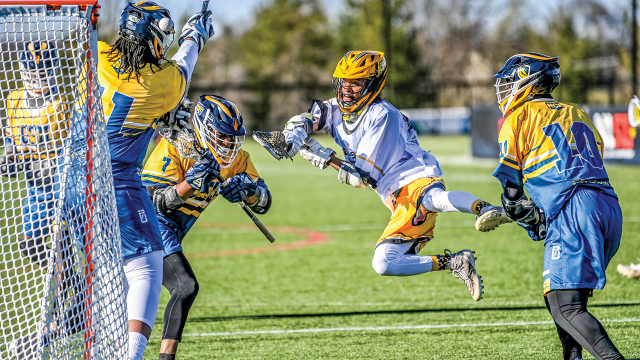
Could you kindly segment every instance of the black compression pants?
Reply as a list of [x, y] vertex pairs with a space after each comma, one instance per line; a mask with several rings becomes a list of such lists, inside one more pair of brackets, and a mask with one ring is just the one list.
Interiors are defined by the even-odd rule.
[[564, 360], [571, 360], [582, 357], [582, 348], [586, 350], [599, 360], [625, 360], [614, 345], [603, 327], [595, 317], [587, 311], [587, 302], [591, 289], [578, 289], [576, 290], [554, 290], [549, 292], [545, 298], [545, 303], [555, 322], [558, 334], [563, 347]]
[[182, 252], [176, 252], [164, 258], [163, 265], [163, 286], [169, 290], [171, 297], [164, 313], [164, 320], [163, 339], [169, 339], [181, 341], [182, 335], [189, 311], [196, 297], [199, 290], [199, 286], [194, 273], [188, 261]]

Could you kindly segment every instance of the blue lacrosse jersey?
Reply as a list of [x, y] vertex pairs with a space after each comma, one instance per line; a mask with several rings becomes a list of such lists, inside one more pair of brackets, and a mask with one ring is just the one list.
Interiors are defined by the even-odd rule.
[[578, 186], [597, 188], [603, 193], [617, 198], [604, 167], [602, 156], [604, 145], [601, 137], [588, 115], [577, 104], [561, 103], [549, 98], [536, 100], [527, 102], [510, 114], [506, 119], [499, 134], [500, 154], [500, 162], [493, 175], [501, 181], [503, 185], [508, 181], [525, 187], [532, 200], [545, 212], [549, 221], [553, 221]]
[[99, 42], [98, 80], [101, 86], [103, 107], [108, 120], [107, 125], [108, 138], [114, 182], [114, 186], [129, 186], [142, 187], [140, 174], [148, 145], [157, 125], [157, 119], [174, 108], [182, 98], [187, 81], [184, 68], [177, 65], [175, 61], [167, 61], [159, 67], [148, 64], [140, 70], [139, 82], [133, 75], [131, 79], [126, 80], [128, 74], [121, 73], [119, 69], [119, 59], [110, 59], [106, 52], [111, 48], [105, 43]]

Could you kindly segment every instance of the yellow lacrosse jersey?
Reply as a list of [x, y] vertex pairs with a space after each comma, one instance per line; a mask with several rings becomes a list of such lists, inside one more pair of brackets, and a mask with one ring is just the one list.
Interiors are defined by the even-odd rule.
[[506, 119], [499, 133], [500, 153], [500, 162], [493, 175], [501, 181], [504, 187], [507, 180], [517, 185], [524, 186], [532, 199], [547, 215], [549, 220], [553, 220], [578, 185], [596, 187], [616, 197], [603, 164], [602, 156], [604, 145], [601, 137], [590, 118], [578, 105], [570, 103], [560, 103], [552, 99], [540, 99], [525, 103], [510, 114]]
[[186, 80], [183, 70], [173, 61], [167, 61], [159, 67], [148, 64], [140, 70], [141, 75], [138, 82], [134, 75], [127, 81], [128, 74], [119, 71], [119, 58], [110, 60], [106, 52], [110, 51], [110, 46], [103, 42], [99, 42], [98, 78], [100, 85], [104, 113], [108, 119], [107, 127], [114, 181], [115, 185], [136, 186], [141, 186], [140, 172], [147, 147], [157, 125], [157, 119], [177, 106], [183, 95], [186, 85]]
[[[182, 159], [176, 149], [163, 138], [149, 157], [142, 173], [142, 180], [145, 187], [162, 187], [176, 185], [186, 180], [186, 173], [196, 162], [191, 159]], [[201, 193], [197, 190], [191, 195], [181, 207], [168, 214], [157, 214], [160, 221], [168, 221], [180, 231], [180, 240], [185, 236], [202, 212], [218, 195], [218, 183], [215, 179], [214, 184], [210, 189], [209, 193]], [[244, 172], [256, 182], [261, 179], [247, 151], [240, 149], [237, 156], [228, 168], [221, 168], [221, 177], [227, 179]]]
[[67, 132], [71, 115], [66, 97], [58, 94], [56, 90], [52, 95], [43, 95], [43, 104], [37, 104], [29, 100], [30, 96], [24, 88], [10, 92], [5, 104], [8, 120], [4, 130], [5, 144], [13, 146], [13, 151], [17, 154], [19, 159], [40, 159], [56, 156], [56, 151], [62, 147], [62, 142], [67, 136]]

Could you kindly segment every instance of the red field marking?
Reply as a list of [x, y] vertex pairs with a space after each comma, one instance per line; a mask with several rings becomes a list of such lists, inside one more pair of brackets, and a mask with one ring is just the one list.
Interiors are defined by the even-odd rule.
[[[235, 255], [249, 254], [288, 250], [319, 244], [328, 241], [328, 234], [310, 230], [287, 227], [270, 227], [268, 228], [273, 232], [288, 233], [302, 235], [308, 238], [298, 242], [283, 244], [273, 245], [255, 248], [218, 251], [214, 252], [185, 254], [188, 259], [196, 258], [215, 257]], [[252, 226], [232, 224], [206, 223], [198, 223], [197, 227], [210, 228], [222, 228], [245, 229], [256, 229]]]

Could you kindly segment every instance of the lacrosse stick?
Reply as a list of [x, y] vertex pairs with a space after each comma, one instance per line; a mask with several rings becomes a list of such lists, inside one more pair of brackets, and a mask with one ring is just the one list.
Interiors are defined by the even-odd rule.
[[[193, 130], [185, 129], [177, 134], [175, 139], [171, 138], [172, 129], [164, 129], [163, 136], [170, 144], [176, 148], [182, 159], [192, 159], [198, 162], [203, 156], [203, 151], [204, 151], [198, 143]], [[254, 223], [271, 243], [275, 242], [275, 238], [248, 207], [244, 201], [241, 201], [237, 203], [251, 219]], [[225, 179], [218, 175], [216, 178], [222, 186], [225, 180]]]
[[637, 96], [633, 96], [633, 98], [629, 101], [628, 108], [628, 118], [630, 125], [630, 126], [634, 128], [639, 126], [640, 124], [640, 101], [638, 97]]
[[280, 161], [283, 158], [289, 158], [293, 163], [293, 157], [287, 156], [287, 145], [284, 134], [279, 131], [268, 132], [258, 131], [253, 131], [252, 137], [262, 146], [275, 158]]

